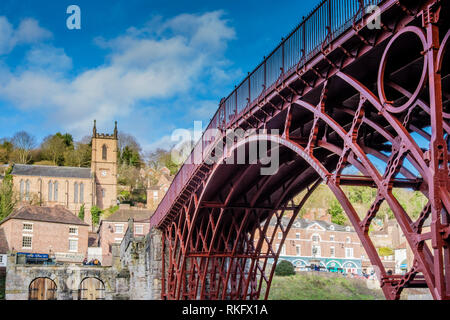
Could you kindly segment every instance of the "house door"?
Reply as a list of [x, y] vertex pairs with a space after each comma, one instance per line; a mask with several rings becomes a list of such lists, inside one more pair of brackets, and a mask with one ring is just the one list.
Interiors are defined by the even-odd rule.
[[104, 293], [105, 289], [104, 285], [102, 281], [96, 278], [86, 278], [81, 282], [80, 287], [80, 292], [79, 299], [82, 300], [104, 300]]
[[29, 289], [29, 300], [56, 300], [56, 295], [57, 287], [55, 282], [48, 278], [37, 278], [31, 282]]

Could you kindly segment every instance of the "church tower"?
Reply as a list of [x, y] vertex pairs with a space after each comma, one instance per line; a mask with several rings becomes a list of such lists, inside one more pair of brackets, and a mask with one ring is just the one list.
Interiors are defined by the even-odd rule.
[[91, 169], [94, 179], [95, 198], [93, 202], [102, 210], [108, 208], [117, 204], [117, 167], [118, 145], [118, 141], [117, 120], [115, 123], [114, 134], [105, 134], [97, 133], [96, 124], [96, 120], [94, 120], [93, 134], [92, 139], [92, 154]]

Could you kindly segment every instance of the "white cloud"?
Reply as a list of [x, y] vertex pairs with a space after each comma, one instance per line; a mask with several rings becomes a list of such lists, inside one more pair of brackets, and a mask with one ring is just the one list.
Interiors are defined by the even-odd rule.
[[193, 47], [201, 48], [218, 51], [226, 48], [226, 41], [235, 38], [235, 31], [227, 26], [227, 20], [222, 19], [223, 11], [216, 11], [214, 12], [210, 12], [200, 16], [185, 14], [180, 15], [166, 22], [162, 27], [162, 31], [169, 30], [179, 34], [190, 35], [190, 42]]
[[49, 31], [39, 26], [39, 23], [35, 20], [31, 18], [26, 19], [22, 20], [15, 34], [16, 39], [18, 44], [36, 43], [41, 41], [52, 37], [52, 33]]
[[[234, 29], [229, 26], [221, 10], [200, 15], [184, 14], [165, 21], [160, 18], [151, 22], [141, 29], [131, 28], [123, 35], [113, 39], [96, 39], [97, 43], [110, 52], [104, 64], [76, 75], [68, 75], [66, 71], [71, 68], [71, 60], [62, 50], [47, 46], [40, 46], [29, 51], [26, 57], [28, 69], [14, 72], [0, 80], [0, 95], [26, 111], [47, 110], [51, 121], [56, 121], [64, 128], [79, 136], [85, 135], [92, 123], [92, 119], [97, 119], [100, 125], [108, 123], [117, 118], [129, 116], [140, 103], [158, 99], [168, 99], [182, 95], [188, 95], [201, 88], [199, 79], [209, 77], [214, 81], [213, 73], [219, 74], [218, 79], [223, 80], [229, 64], [223, 56], [227, 43], [235, 37]], [[28, 43], [49, 34], [37, 28], [37, 22], [33, 20], [24, 20], [16, 31], [11, 32]], [[209, 102], [198, 112], [202, 114], [213, 107]], [[152, 30], [148, 27], [158, 21], [160, 25]], [[4, 30], [8, 30], [9, 26], [5, 23]]]
[[29, 18], [22, 20], [19, 25], [15, 30], [13, 26], [6, 17], [0, 15], [0, 55], [7, 54], [11, 52], [17, 45], [32, 44], [48, 39], [52, 37], [52, 33], [45, 29], [39, 26], [39, 24], [35, 19]]
[[170, 135], [165, 135], [167, 136], [160, 137], [157, 141], [147, 144], [143, 146], [143, 149], [148, 151], [150, 152], [154, 151], [158, 149], [169, 150], [177, 144], [177, 141], [173, 141], [172, 136]]
[[51, 46], [46, 45], [33, 48], [27, 52], [26, 56], [26, 60], [30, 68], [35, 68], [49, 71], [58, 72], [63, 72], [72, 69], [72, 59], [68, 57], [62, 48], [55, 48]]

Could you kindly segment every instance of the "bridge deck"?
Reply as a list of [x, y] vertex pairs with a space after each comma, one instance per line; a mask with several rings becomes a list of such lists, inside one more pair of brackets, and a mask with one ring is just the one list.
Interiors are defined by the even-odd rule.
[[[207, 128], [224, 130], [238, 127], [249, 120], [247, 114], [252, 114], [278, 94], [277, 89], [281, 84], [288, 84], [301, 79], [305, 84], [303, 95], [316, 87], [308, 84], [302, 77], [317, 65], [327, 60], [327, 56], [335, 50], [340, 50], [347, 54], [352, 54], [346, 50], [344, 45], [358, 35], [359, 29], [363, 27], [363, 18], [370, 16], [365, 12], [369, 6], [378, 5], [383, 14], [395, 5], [398, 1], [368, 0], [363, 0], [364, 8], [360, 8], [360, 0], [324, 0], [286, 37], [258, 67], [245, 78], [241, 83], [227, 98], [222, 100], [218, 109]], [[189, 194], [198, 184], [195, 180], [196, 175], [207, 169], [202, 160], [207, 156], [214, 143], [203, 136], [196, 145], [187, 161], [181, 168], [160, 204], [151, 219], [151, 226], [160, 227], [169, 221], [176, 213], [178, 203], [183, 203], [189, 196], [183, 197], [185, 193]]]
[[[220, 105], [208, 128], [199, 142], [178, 175], [150, 222], [163, 233], [162, 250], [163, 265], [162, 298], [170, 299], [258, 299], [263, 291], [267, 299], [275, 268], [284, 248], [293, 253], [295, 242], [289, 238], [298, 216], [310, 196], [322, 182], [328, 186], [343, 208], [381, 282], [381, 287], [387, 299], [399, 299], [403, 288], [427, 285], [435, 299], [450, 299], [450, 252], [448, 245], [450, 230], [450, 185], [448, 160], [450, 140], [450, 70], [448, 55], [450, 39], [448, 2], [436, 0], [384, 1], [328, 0], [322, 2]], [[369, 232], [372, 220], [385, 214], [381, 205], [386, 205], [396, 220], [414, 256], [413, 263], [406, 274], [393, 274], [384, 266]], [[428, 200], [419, 212], [411, 212], [396, 195], [394, 188], [417, 189]], [[364, 212], [356, 208], [344, 188], [349, 185], [374, 188], [373, 198]], [[261, 172], [267, 159], [277, 162], [270, 176]], [[377, 4], [377, 21], [365, 14], [368, 4]], [[358, 176], [342, 171], [348, 167], [357, 172]], [[431, 228], [422, 231], [427, 220], [431, 220]], [[312, 247], [301, 253], [316, 255]], [[241, 164], [235, 164], [235, 159], [246, 160]]]

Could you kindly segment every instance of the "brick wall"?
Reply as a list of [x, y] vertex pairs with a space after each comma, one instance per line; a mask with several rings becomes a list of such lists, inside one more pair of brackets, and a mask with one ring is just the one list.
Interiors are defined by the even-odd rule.
[[[366, 255], [357, 235], [356, 232], [350, 231], [337, 231], [325, 230], [318, 226], [313, 225], [307, 229], [292, 227], [284, 243], [286, 252], [282, 255], [291, 256], [312, 256], [312, 246], [320, 246], [320, 257], [325, 257], [346, 258], [345, 251], [346, 248], [353, 248], [353, 258], [361, 259], [361, 257]], [[278, 232], [276, 232], [273, 244], [273, 249], [275, 249], [277, 244], [279, 245], [281, 241], [278, 237]], [[269, 235], [273, 235], [274, 227], [270, 226], [267, 233]], [[267, 252], [267, 245], [264, 240], [263, 247], [263, 252]], [[319, 241], [315, 242], [313, 240], [313, 235], [317, 235]], [[297, 246], [300, 246], [300, 255], [297, 254]], [[334, 256], [331, 255], [331, 248], [334, 247]]]
[[[103, 257], [104, 261], [102, 261], [102, 265], [110, 265], [111, 261], [110, 257], [112, 254], [111, 249], [111, 245], [115, 243], [120, 244], [127, 230], [128, 226], [128, 222], [116, 222], [102, 220], [98, 233], [99, 235], [99, 245], [102, 249]], [[143, 237], [149, 233], [150, 227], [150, 223], [138, 222], [134, 222], [134, 228], [136, 231], [136, 227], [142, 226], [143, 232], [142, 234], [133, 234], [136, 236], [141, 236]], [[122, 232], [118, 232], [120, 228], [122, 225]]]
[[[84, 255], [87, 253], [88, 241], [88, 226], [73, 225], [35, 221], [29, 221], [14, 219], [6, 221], [2, 226], [9, 245], [9, 250], [14, 250], [18, 252], [37, 253], [75, 253]], [[22, 240], [24, 235], [31, 236], [32, 238], [32, 249], [22, 247]], [[76, 252], [69, 251], [69, 239], [78, 239], [78, 248]], [[24, 223], [29, 223], [33, 225], [32, 231], [23, 230]], [[78, 234], [69, 234], [69, 227], [73, 227], [78, 228]]]

